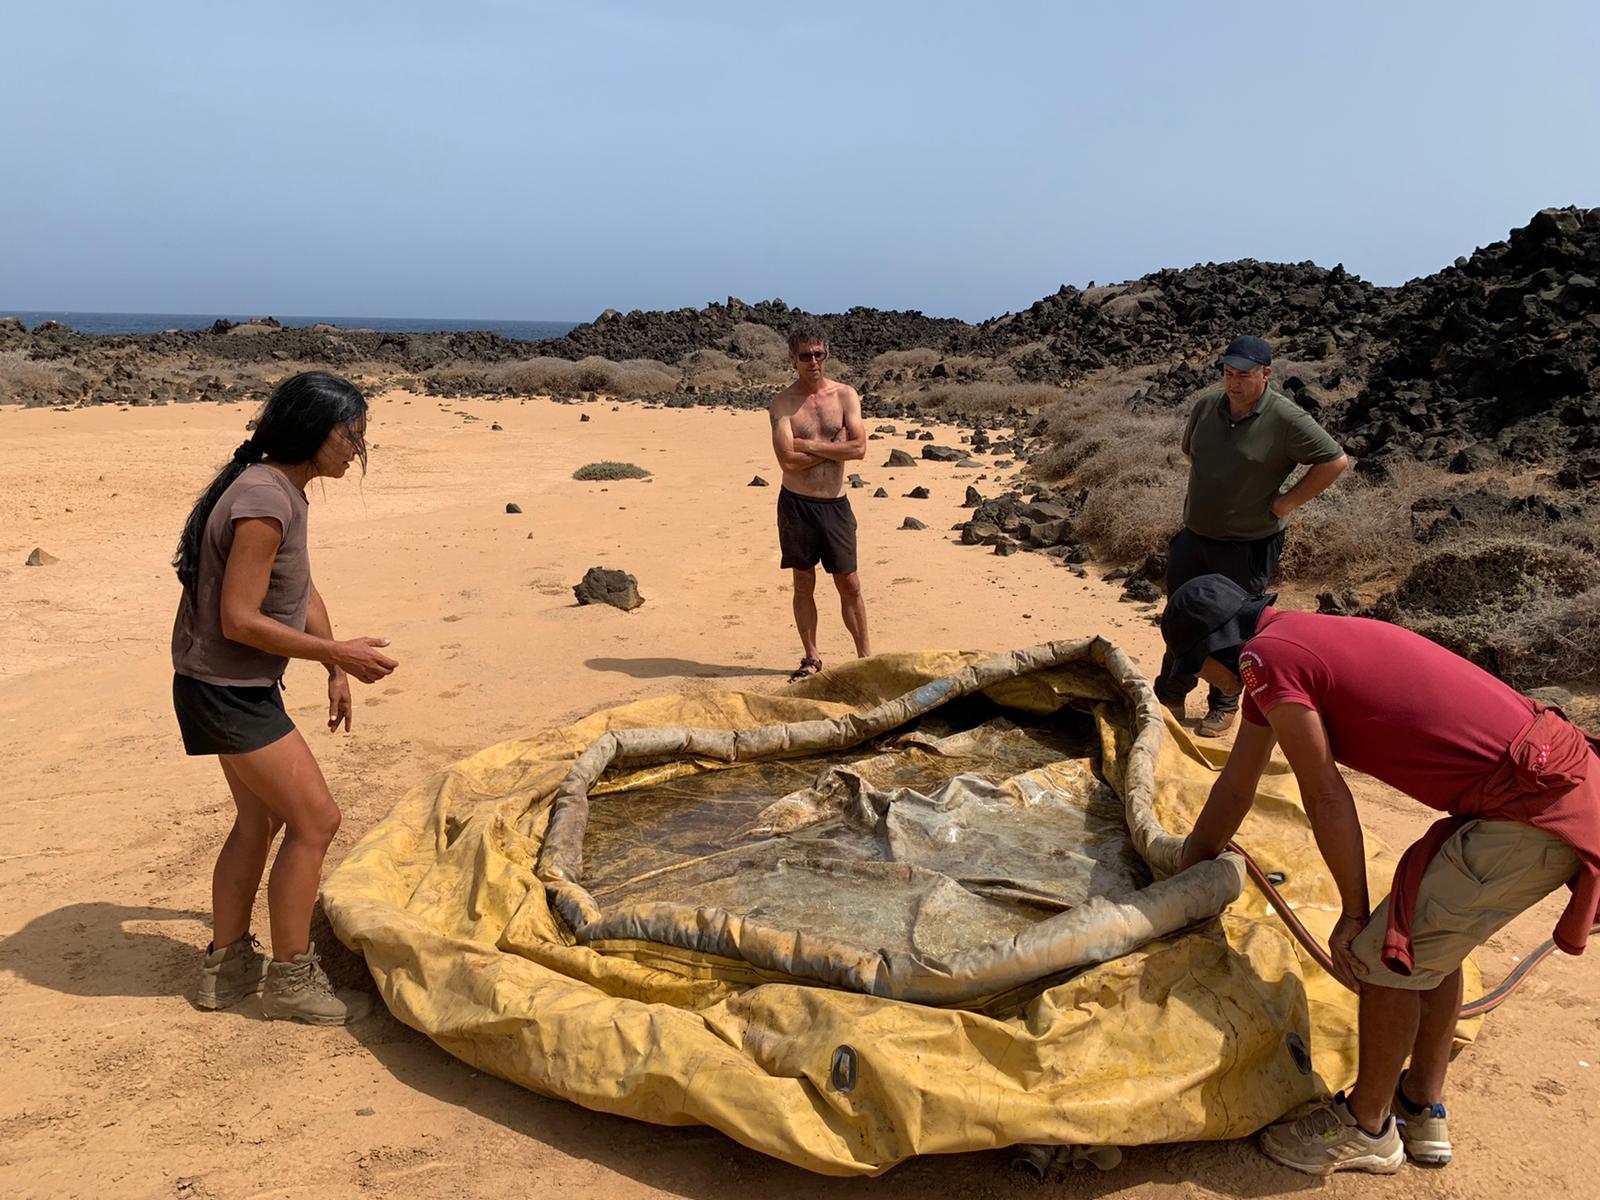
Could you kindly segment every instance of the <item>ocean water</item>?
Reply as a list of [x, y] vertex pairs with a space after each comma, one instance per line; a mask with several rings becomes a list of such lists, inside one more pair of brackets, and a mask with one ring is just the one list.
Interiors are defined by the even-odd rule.
[[[484, 331], [515, 339], [533, 341], [562, 337], [579, 323], [570, 321], [486, 320], [435, 318], [374, 318], [314, 316], [281, 316], [272, 314], [285, 327], [306, 327], [317, 324], [399, 333], [466, 332]], [[171, 330], [207, 329], [220, 317], [237, 323], [268, 314], [211, 313], [207, 314], [63, 312], [8, 310], [0, 308], [0, 316], [17, 316], [31, 329], [47, 321], [55, 321], [81, 333], [101, 335], [148, 334]]]

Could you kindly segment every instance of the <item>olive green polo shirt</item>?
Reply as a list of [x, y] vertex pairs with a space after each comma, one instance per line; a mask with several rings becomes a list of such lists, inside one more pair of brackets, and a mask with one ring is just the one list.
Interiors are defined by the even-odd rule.
[[1270, 505], [1295, 467], [1334, 461], [1344, 453], [1339, 445], [1307, 412], [1269, 385], [1250, 413], [1237, 423], [1231, 419], [1226, 393], [1218, 385], [1203, 390], [1192, 405], [1181, 446], [1192, 462], [1183, 516], [1186, 527], [1202, 536], [1225, 540], [1254, 540], [1271, 536], [1284, 529], [1286, 522], [1270, 513]]

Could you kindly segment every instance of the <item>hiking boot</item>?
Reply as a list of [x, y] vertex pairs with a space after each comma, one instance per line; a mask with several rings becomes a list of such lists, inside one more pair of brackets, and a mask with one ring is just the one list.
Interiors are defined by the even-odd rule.
[[1267, 1156], [1284, 1165], [1309, 1174], [1324, 1176], [1343, 1170], [1359, 1170], [1379, 1174], [1393, 1174], [1404, 1164], [1406, 1156], [1393, 1116], [1386, 1118], [1382, 1131], [1376, 1137], [1362, 1130], [1348, 1110], [1343, 1092], [1298, 1120], [1279, 1122], [1262, 1132], [1259, 1147]]
[[1442, 1102], [1419, 1106], [1412, 1103], [1404, 1091], [1405, 1073], [1396, 1088], [1393, 1110], [1398, 1124], [1400, 1137], [1407, 1155], [1415, 1163], [1427, 1166], [1445, 1166], [1452, 1160], [1452, 1148], [1448, 1135], [1446, 1110]]
[[247, 933], [241, 939], [219, 950], [209, 944], [203, 961], [201, 979], [195, 1002], [200, 1009], [217, 1010], [228, 1007], [263, 990], [268, 969], [268, 959], [260, 951], [260, 944], [253, 934]]
[[1197, 725], [1196, 730], [1200, 735], [1208, 737], [1218, 737], [1231, 729], [1238, 714], [1238, 709], [1224, 709], [1211, 707]]
[[371, 1009], [370, 996], [350, 989], [334, 989], [321, 966], [313, 945], [304, 953], [287, 960], [273, 960], [268, 968], [261, 1004], [263, 1015], [268, 1019], [290, 1019], [317, 1025], [341, 1025], [364, 1017]]

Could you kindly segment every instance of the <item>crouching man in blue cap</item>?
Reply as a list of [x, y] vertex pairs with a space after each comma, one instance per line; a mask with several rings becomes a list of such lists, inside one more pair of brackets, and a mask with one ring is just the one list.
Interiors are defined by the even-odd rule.
[[[1184, 868], [1220, 854], [1248, 813], [1275, 743], [1295, 774], [1316, 842], [1341, 896], [1342, 912], [1328, 940], [1337, 973], [1359, 993], [1359, 1075], [1352, 1089], [1300, 1118], [1264, 1130], [1261, 1149], [1279, 1163], [1316, 1175], [1349, 1169], [1393, 1173], [1406, 1159], [1439, 1166], [1452, 1158], [1442, 1094], [1462, 996], [1461, 964], [1471, 950], [1564, 883], [1573, 891], [1553, 936], [1562, 951], [1581, 954], [1600, 907], [1600, 757], [1595, 743], [1563, 717], [1424, 637], [1382, 621], [1276, 610], [1270, 595], [1251, 594], [1220, 574], [1191, 579], [1171, 596], [1161, 626], [1175, 666], [1243, 698], [1241, 731], [1183, 848]], [[1364, 772], [1446, 815], [1402, 856], [1387, 900], [1370, 908], [1362, 827], [1340, 765]]]

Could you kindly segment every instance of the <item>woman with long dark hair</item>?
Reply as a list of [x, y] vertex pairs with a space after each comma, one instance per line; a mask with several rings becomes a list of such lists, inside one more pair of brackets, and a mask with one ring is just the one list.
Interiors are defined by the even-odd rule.
[[[332, 987], [310, 941], [310, 924], [325, 854], [340, 824], [340, 814], [312, 752], [285, 712], [279, 688], [290, 657], [322, 662], [328, 669], [329, 730], [351, 727], [350, 676], [371, 684], [395, 670], [396, 661], [380, 652], [387, 638], [335, 639], [327, 609], [311, 578], [306, 539], [308, 504], [304, 489], [313, 478], [341, 478], [355, 459], [366, 468], [367, 401], [349, 381], [325, 372], [305, 372], [282, 382], [264, 405], [253, 431], [199, 498], [188, 518], [173, 562], [183, 588], [172, 639], [174, 707], [187, 754], [217, 756], [236, 805], [236, 817], [213, 872], [213, 940], [206, 952], [197, 1002], [201, 1008], [220, 1009], [259, 992], [264, 1016], [338, 1025], [366, 1014], [368, 997]], [[281, 828], [285, 835], [267, 884], [272, 960], [266, 959], [250, 929], [251, 911], [271, 846]]]

